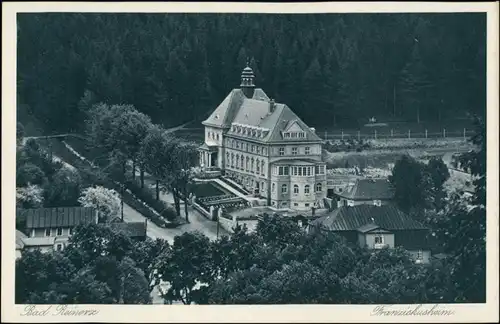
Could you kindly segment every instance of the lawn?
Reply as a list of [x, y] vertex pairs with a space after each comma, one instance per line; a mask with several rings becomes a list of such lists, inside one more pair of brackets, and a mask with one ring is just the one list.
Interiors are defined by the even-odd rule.
[[191, 190], [194, 195], [199, 198], [205, 197], [218, 196], [230, 194], [231, 193], [227, 192], [215, 184], [211, 182], [205, 182], [201, 183], [194, 184]]

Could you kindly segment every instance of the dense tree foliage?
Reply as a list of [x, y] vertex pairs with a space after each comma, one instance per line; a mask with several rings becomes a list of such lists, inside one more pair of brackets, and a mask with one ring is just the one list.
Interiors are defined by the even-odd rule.
[[37, 250], [31, 251], [24, 251], [21, 258], [16, 261], [16, 303], [69, 304], [109, 304], [113, 303], [142, 304], [150, 303], [150, 299], [147, 279], [140, 265], [141, 259], [137, 258], [137, 263], [134, 258], [140, 255], [135, 250], [137, 245], [155, 245], [154, 241], [135, 243], [121, 233], [115, 233], [109, 228], [99, 225], [91, 224], [78, 226], [70, 239], [68, 247], [61, 252], [43, 253]]
[[16, 170], [17, 206], [23, 208], [50, 207], [69, 207], [78, 205], [78, 198], [82, 188], [83, 182], [78, 171], [65, 165], [59, 161], [56, 161], [52, 156], [39, 146], [37, 142], [33, 139], [28, 139], [24, 144], [22, 140], [17, 142]]
[[373, 116], [388, 117], [416, 121], [439, 121], [468, 112], [485, 113], [485, 77], [486, 15], [481, 13], [403, 14], [311, 14], [296, 15], [274, 14], [170, 14], [26, 13], [18, 15], [18, 96], [20, 104], [26, 104], [34, 115], [51, 129], [60, 131], [76, 129], [88, 109], [93, 103], [130, 104], [160, 124], [180, 124], [187, 121], [204, 119], [239, 81], [240, 73], [248, 57], [256, 75], [256, 84], [279, 101], [286, 103], [310, 125], [357, 125], [358, 120]]

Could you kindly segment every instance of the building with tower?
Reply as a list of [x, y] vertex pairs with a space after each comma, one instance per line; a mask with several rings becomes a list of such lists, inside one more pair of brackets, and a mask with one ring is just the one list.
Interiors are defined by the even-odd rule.
[[222, 102], [203, 123], [205, 130], [205, 142], [200, 148], [200, 165], [207, 170], [220, 170], [223, 176], [231, 179], [239, 184], [245, 189], [267, 199], [267, 205], [279, 208], [287, 208], [301, 210], [322, 207], [327, 192], [326, 165], [322, 160], [322, 141], [315, 133], [314, 128], [308, 127], [286, 104], [274, 102], [261, 88], [256, 87], [254, 73], [248, 65], [242, 72], [240, 87], [232, 90]]

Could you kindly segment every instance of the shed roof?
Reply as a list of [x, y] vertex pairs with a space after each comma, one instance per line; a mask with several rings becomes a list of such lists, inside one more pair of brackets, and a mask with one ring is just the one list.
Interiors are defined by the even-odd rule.
[[131, 237], [146, 237], [147, 223], [145, 222], [124, 222], [120, 223], [110, 223], [109, 225], [112, 230], [123, 233], [125, 235]]

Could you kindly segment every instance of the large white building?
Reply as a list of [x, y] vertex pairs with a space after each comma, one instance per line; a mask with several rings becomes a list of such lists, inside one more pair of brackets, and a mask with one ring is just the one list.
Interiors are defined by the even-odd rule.
[[247, 66], [242, 72], [240, 88], [234, 89], [228, 95], [206, 120], [201, 123], [205, 126], [205, 142], [200, 148], [200, 164], [207, 169], [220, 169], [225, 176], [234, 180], [248, 190], [266, 198], [269, 205], [279, 208], [306, 209], [322, 206], [327, 191], [326, 174], [326, 166], [322, 159], [322, 141], [315, 133], [314, 129], [307, 126], [286, 104], [278, 103], [268, 97], [262, 89], [255, 87], [253, 70]]

